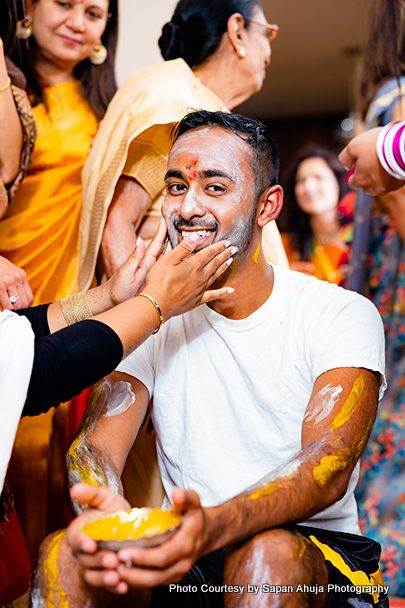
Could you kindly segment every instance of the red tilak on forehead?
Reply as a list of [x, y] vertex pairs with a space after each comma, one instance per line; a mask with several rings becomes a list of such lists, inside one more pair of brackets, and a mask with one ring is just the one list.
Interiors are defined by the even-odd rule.
[[189, 179], [193, 182], [196, 178], [197, 174], [197, 170], [196, 166], [198, 162], [199, 158], [198, 155], [193, 155], [191, 158], [190, 162], [186, 167], [186, 168], [189, 172]]

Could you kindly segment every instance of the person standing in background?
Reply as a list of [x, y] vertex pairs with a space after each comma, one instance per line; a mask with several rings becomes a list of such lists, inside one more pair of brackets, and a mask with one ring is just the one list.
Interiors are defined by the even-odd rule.
[[[385, 580], [392, 596], [405, 597], [405, 510], [403, 498], [405, 467], [405, 341], [405, 189], [401, 188], [387, 195], [371, 197], [360, 192], [356, 204], [352, 267], [353, 273], [346, 286], [360, 291], [369, 297], [377, 307], [383, 319], [386, 343], [388, 389], [380, 404], [378, 416], [369, 442], [362, 458], [362, 471], [357, 493], [362, 532], [382, 544], [381, 564]], [[368, 38], [359, 66], [357, 78], [357, 101], [359, 113], [365, 129], [382, 126], [392, 121], [405, 120], [405, 3], [394, 0], [375, 0]]]
[[291, 269], [307, 273], [319, 279], [342, 285], [347, 267], [350, 244], [352, 237], [352, 218], [355, 193], [349, 193], [342, 198], [344, 187], [344, 171], [334, 154], [325, 148], [311, 144], [299, 151], [290, 171], [289, 179], [286, 186], [286, 203], [280, 215], [279, 225], [282, 231], [282, 237], [289, 261]]

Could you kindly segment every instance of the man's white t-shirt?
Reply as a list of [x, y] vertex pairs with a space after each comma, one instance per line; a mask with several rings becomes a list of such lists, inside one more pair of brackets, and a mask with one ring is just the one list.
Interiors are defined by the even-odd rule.
[[[154, 397], [152, 415], [157, 437], [158, 459], [166, 496], [170, 498], [173, 485], [193, 489], [199, 493], [203, 507], [217, 505], [253, 486], [295, 456], [301, 449], [301, 429], [304, 415], [316, 378], [329, 369], [344, 367], [364, 368], [382, 373], [381, 393], [384, 389], [384, 339], [381, 319], [373, 304], [357, 294], [293, 271], [273, 266], [275, 278], [273, 291], [267, 301], [246, 319], [232, 320], [218, 314], [205, 305], [181, 316], [170, 319], [157, 334], [149, 339], [121, 363], [118, 369], [140, 380]], [[327, 529], [358, 533], [357, 509], [353, 492], [359, 474], [356, 466], [344, 498], [305, 523]]]

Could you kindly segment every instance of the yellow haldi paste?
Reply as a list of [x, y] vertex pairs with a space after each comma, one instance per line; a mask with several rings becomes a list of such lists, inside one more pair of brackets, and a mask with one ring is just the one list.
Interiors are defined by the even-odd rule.
[[346, 469], [351, 464], [347, 454], [347, 450], [342, 450], [333, 454], [326, 456], [321, 459], [320, 464], [313, 469], [313, 476], [316, 483], [320, 486], [326, 485], [337, 471]]
[[258, 245], [258, 246], [255, 252], [252, 257], [252, 259], [257, 265], [259, 262], [260, 257], [260, 252], [261, 246], [260, 241]]
[[66, 535], [66, 531], [64, 530], [54, 537], [49, 546], [44, 564], [44, 572], [47, 579], [47, 589], [44, 595], [45, 604], [47, 608], [69, 608], [69, 603], [67, 599], [67, 594], [63, 589], [61, 584], [58, 560], [59, 556], [61, 541]]
[[365, 380], [362, 376], [357, 377], [349, 394], [347, 398], [343, 404], [339, 412], [335, 418], [332, 424], [332, 429], [335, 430], [340, 427], [344, 424], [350, 419], [352, 415], [359, 403], [365, 389]]
[[134, 508], [130, 511], [119, 511], [109, 516], [94, 520], [84, 525], [82, 529], [84, 533], [96, 540], [131, 540], [147, 536], [152, 536], [163, 533], [179, 525], [181, 521], [182, 516], [178, 513], [168, 510], [163, 511], [159, 507], [151, 510]]
[[280, 487], [279, 485], [274, 483], [271, 483], [266, 486], [258, 489], [252, 494], [247, 497], [247, 498], [251, 500], [255, 500], [259, 498], [264, 496], [268, 496], [275, 492]]

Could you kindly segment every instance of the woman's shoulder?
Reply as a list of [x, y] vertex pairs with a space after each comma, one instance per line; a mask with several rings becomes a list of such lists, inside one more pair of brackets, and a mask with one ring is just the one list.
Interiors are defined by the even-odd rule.
[[[189, 83], [196, 78], [192, 71], [182, 58], [169, 61], [166, 61], [150, 66], [141, 69], [131, 73], [126, 79], [123, 85], [119, 88], [117, 93], [126, 93], [130, 92], [132, 96], [142, 93], [152, 92], [163, 87], [169, 91], [171, 86], [173, 91], [179, 87]], [[166, 88], [170, 85], [169, 89]]]

